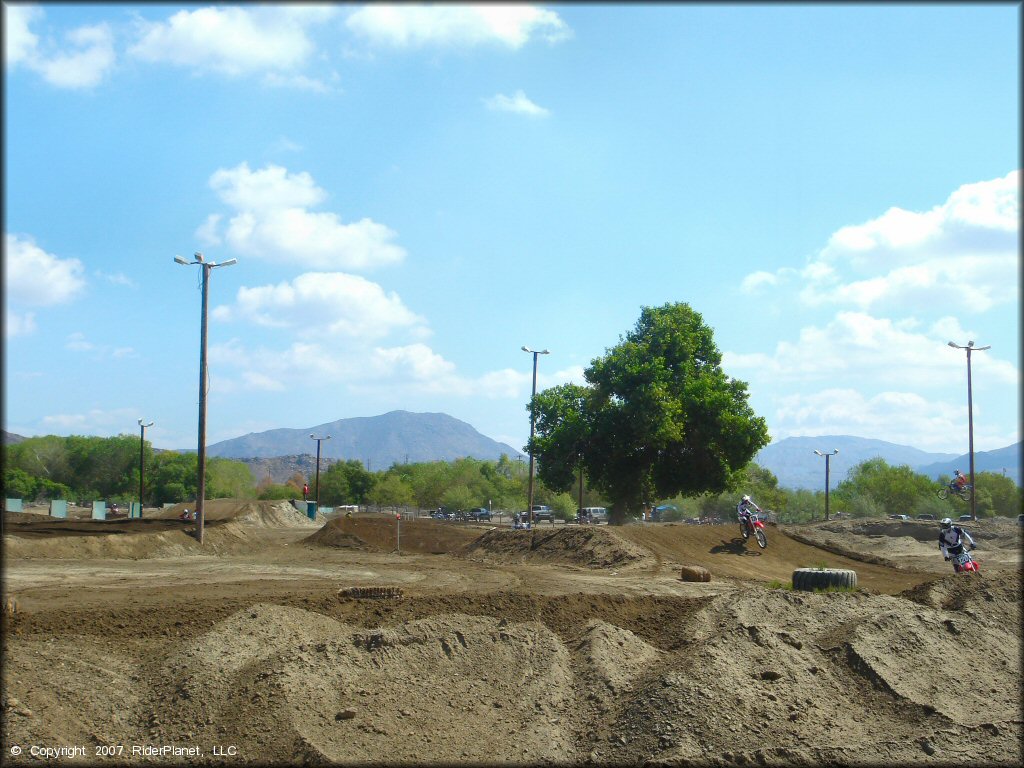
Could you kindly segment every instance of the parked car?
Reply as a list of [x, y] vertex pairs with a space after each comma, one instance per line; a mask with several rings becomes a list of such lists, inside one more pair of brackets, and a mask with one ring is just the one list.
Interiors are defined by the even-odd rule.
[[915, 517], [919, 520], [934, 521], [936, 519], [934, 514], [920, 514]]
[[485, 508], [471, 508], [468, 514], [470, 519], [476, 521], [491, 521], [491, 515], [489, 510]]
[[966, 514], [962, 515], [958, 518], [960, 522], [968, 522], [973, 520], [972, 516], [969, 514]]
[[553, 511], [550, 506], [544, 505], [533, 505], [533, 518], [535, 522], [548, 521], [553, 522]]
[[602, 507], [586, 507], [577, 511], [577, 521], [581, 524], [590, 524], [607, 523], [608, 513], [606, 508]]
[[891, 520], [892, 519], [897, 520], [908, 521], [911, 519], [909, 515], [903, 514], [894, 514], [889, 516]]

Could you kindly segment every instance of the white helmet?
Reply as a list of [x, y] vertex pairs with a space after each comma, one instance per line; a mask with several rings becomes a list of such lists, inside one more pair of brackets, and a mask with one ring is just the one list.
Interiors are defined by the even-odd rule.
[[949, 529], [952, 525], [952, 520], [948, 517], [942, 519], [940, 523], [941, 529]]
[[960, 476], [961, 474], [961, 473], [959, 469], [955, 469], [954, 471], [954, 475], [956, 476]]
[[745, 495], [742, 497], [742, 501], [745, 502], [749, 502], [751, 501], [751, 497], [749, 495]]

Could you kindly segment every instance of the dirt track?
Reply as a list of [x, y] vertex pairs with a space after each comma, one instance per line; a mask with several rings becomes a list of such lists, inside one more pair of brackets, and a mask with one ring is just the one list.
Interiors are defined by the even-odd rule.
[[[1021, 753], [1020, 533], [1009, 521], [977, 524], [981, 578], [956, 577], [929, 543], [932, 529], [843, 523], [770, 530], [767, 550], [742, 542], [735, 526], [544, 527], [527, 532], [425, 520], [401, 522], [402, 553], [395, 552], [395, 519], [381, 514], [314, 524], [285, 504], [210, 502], [203, 549], [170, 509], [161, 519], [59, 522], [25, 513], [4, 516], [4, 592], [19, 602], [5, 626], [3, 755], [11, 763], [11, 748], [85, 746], [85, 758], [58, 758], [57, 764], [97, 763], [97, 744], [123, 745], [118, 763], [599, 764], [901, 764], [1020, 763]], [[857, 570], [860, 592], [809, 595], [768, 585], [788, 582], [795, 567], [819, 565]], [[341, 588], [396, 587], [402, 596], [384, 600], [339, 597]], [[131, 754], [132, 746], [200, 749], [201, 757]], [[712, 572], [711, 583], [682, 583], [680, 565], [702, 565]]]

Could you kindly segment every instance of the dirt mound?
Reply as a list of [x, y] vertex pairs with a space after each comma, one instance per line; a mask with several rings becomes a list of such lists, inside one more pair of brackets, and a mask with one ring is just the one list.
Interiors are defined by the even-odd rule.
[[261, 540], [251, 534], [260, 529], [289, 529], [314, 528], [320, 525], [294, 509], [288, 502], [221, 500], [208, 500], [205, 506], [204, 545], [200, 546], [195, 537], [196, 523], [179, 519], [183, 510], [192, 505], [181, 504], [165, 509], [147, 512], [145, 517], [136, 519], [120, 518], [97, 520], [80, 518], [64, 519], [29, 513], [6, 513], [4, 521], [4, 551], [9, 556], [28, 558], [93, 559], [137, 559], [176, 557], [188, 555], [237, 553], [262, 546]]
[[[578, 595], [547, 598], [521, 593], [394, 600], [395, 614], [382, 611], [382, 601], [342, 600], [314, 608], [257, 602], [169, 640], [163, 636], [181, 618], [148, 614], [145, 634], [132, 627], [117, 639], [87, 634], [76, 640], [72, 657], [26, 619], [7, 640], [4, 743], [150, 743], [189, 745], [234, 744], [241, 760], [286, 765], [318, 763], [449, 765], [570, 763], [743, 765], [846, 764], [962, 764], [983, 755], [985, 764], [1018, 765], [1021, 755], [1021, 641], [1010, 605], [1017, 584], [979, 586], [972, 617], [886, 595], [802, 593], [752, 586], [705, 598], [600, 598]], [[971, 649], [969, 687], [962, 685], [963, 664], [935, 664], [936, 659], [962, 660], [965, 647]]]
[[606, 527], [567, 527], [553, 529], [511, 530], [493, 529], [480, 536], [465, 549], [466, 556], [487, 558], [497, 560], [539, 561], [560, 563], [591, 568], [625, 567], [646, 564], [653, 559], [650, 552], [625, 539]]
[[476, 527], [465, 527], [430, 519], [415, 519], [398, 521], [394, 516], [387, 514], [368, 514], [339, 517], [329, 521], [318, 531], [302, 540], [304, 545], [351, 549], [364, 549], [382, 552], [393, 552], [399, 549], [403, 552], [426, 554], [458, 553], [481, 533]]

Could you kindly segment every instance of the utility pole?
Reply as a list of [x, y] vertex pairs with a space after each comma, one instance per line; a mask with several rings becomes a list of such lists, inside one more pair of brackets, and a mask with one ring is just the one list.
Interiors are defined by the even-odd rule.
[[315, 490], [315, 500], [317, 512], [319, 512], [320, 501], [319, 500], [319, 482], [320, 466], [321, 446], [322, 440], [329, 440], [332, 436], [318, 437], [314, 434], [310, 434], [310, 438], [314, 439], [317, 444], [316, 471]]
[[983, 347], [975, 347], [974, 340], [969, 340], [966, 346], [960, 346], [949, 340], [948, 347], [966, 350], [967, 367], [969, 429], [969, 462], [971, 493], [971, 516], [973, 521], [977, 522], [976, 503], [977, 488], [975, 482], [975, 471], [973, 433], [972, 379], [971, 374], [971, 351], [983, 351], [991, 348], [991, 344]]
[[829, 521], [829, 487], [830, 483], [829, 478], [829, 466], [831, 456], [838, 454], [839, 450], [835, 449], [830, 453], [823, 453], [817, 450], [813, 452], [819, 456], [824, 456], [826, 462], [825, 485], [825, 521]]
[[200, 544], [204, 544], [205, 507], [206, 427], [207, 405], [206, 398], [208, 386], [207, 353], [208, 282], [211, 270], [219, 266], [229, 266], [237, 263], [237, 259], [230, 259], [220, 264], [206, 261], [202, 253], [194, 253], [195, 261], [189, 263], [179, 256], [174, 256], [174, 261], [183, 265], [199, 265], [202, 271], [201, 284], [202, 297], [201, 304], [201, 339], [199, 385], [198, 463], [196, 511], [197, 529], [197, 538]]
[[532, 531], [534, 523], [533, 497], [534, 487], [534, 465], [533, 442], [534, 438], [536, 413], [535, 404], [537, 377], [537, 367], [538, 355], [551, 353], [546, 349], [536, 352], [523, 345], [522, 350], [533, 355], [533, 365], [532, 392], [530, 404], [531, 419], [530, 424], [530, 438], [528, 492], [528, 505], [529, 523]]
[[143, 498], [144, 486], [144, 474], [145, 470], [144, 457], [145, 429], [153, 425], [154, 421], [147, 424], [143, 423], [143, 419], [139, 418], [138, 422], [140, 426], [140, 471], [139, 492], [140, 518], [142, 515], [142, 511], [144, 504]]

